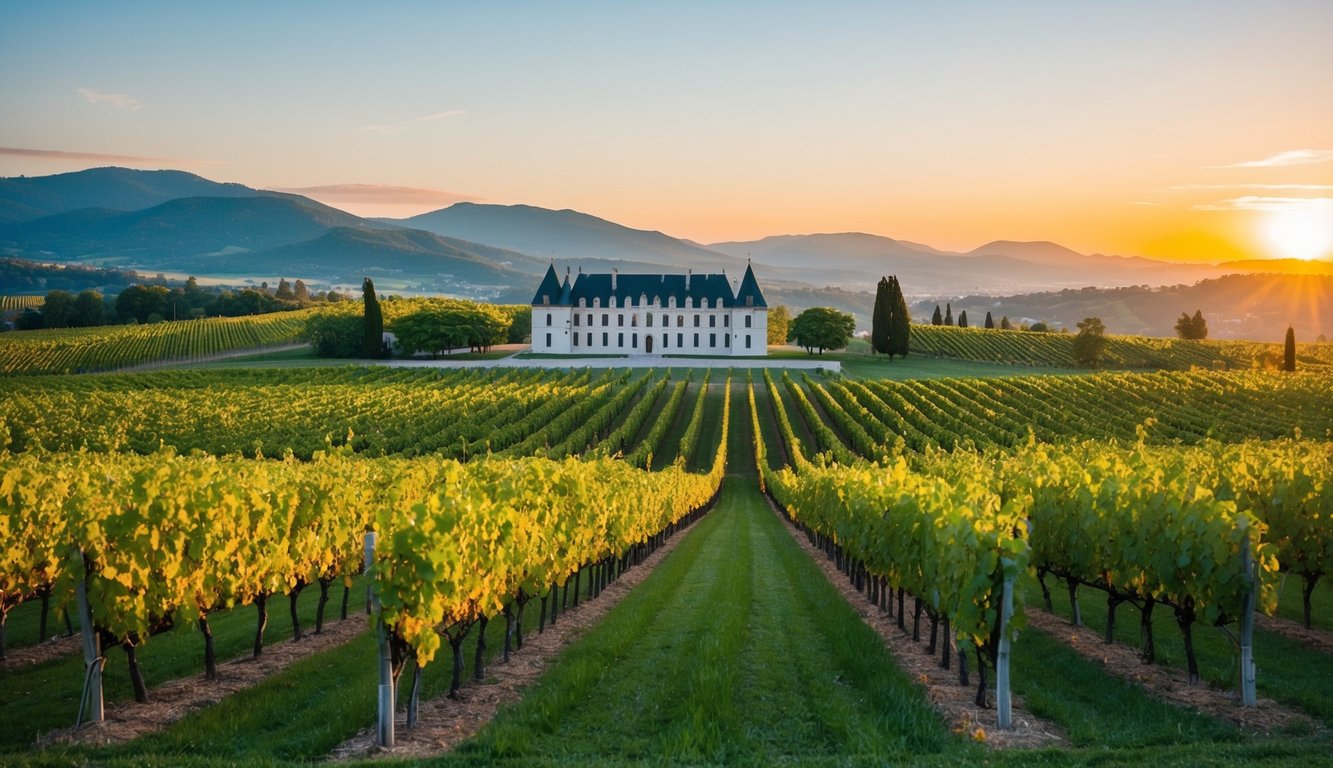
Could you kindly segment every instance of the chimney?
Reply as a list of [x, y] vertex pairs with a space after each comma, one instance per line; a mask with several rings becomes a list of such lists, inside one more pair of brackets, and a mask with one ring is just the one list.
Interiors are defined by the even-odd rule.
[[688, 269], [685, 281], [685, 291], [688, 292], [690, 288], [690, 284], [692, 273], [692, 269]]
[[611, 290], [614, 291], [617, 289], [617, 281], [618, 269], [613, 268], [611, 276]]

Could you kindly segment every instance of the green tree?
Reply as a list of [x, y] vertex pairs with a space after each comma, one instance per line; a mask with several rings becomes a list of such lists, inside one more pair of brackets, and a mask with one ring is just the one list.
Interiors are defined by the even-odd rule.
[[910, 348], [910, 314], [897, 276], [890, 276], [890, 297], [889, 304], [890, 312], [888, 353], [891, 360], [894, 354], [906, 358]]
[[1105, 327], [1100, 318], [1090, 317], [1077, 324], [1079, 331], [1073, 341], [1073, 353], [1075, 360], [1081, 364], [1093, 367], [1098, 367], [1108, 344], [1105, 334]]
[[943, 324], [947, 326], [954, 326], [954, 318], [952, 313], [950, 304], [946, 302], [946, 311], [943, 320]]
[[275, 298], [281, 301], [291, 302], [295, 300], [295, 295], [291, 286], [285, 278], [281, 278], [277, 289], [275, 293]]
[[72, 323], [75, 301], [75, 296], [67, 291], [55, 290], [48, 293], [42, 306], [43, 327], [52, 329], [69, 327]]
[[1001, 317], [1000, 330], [1013, 330], [1013, 326], [1011, 322], [1006, 315]]
[[937, 303], [935, 307], [931, 323], [935, 326], [940, 326], [944, 324], [943, 316], [940, 308]]
[[1026, 330], [1033, 332], [1048, 332], [1050, 327], [1044, 322], [1037, 322], [1028, 327]]
[[309, 292], [308, 288], [300, 278], [295, 280], [293, 292], [294, 299], [298, 302], [304, 305], [311, 302], [312, 298]]
[[363, 279], [363, 331], [362, 354], [365, 358], [376, 359], [384, 356], [383, 330], [384, 328], [382, 311], [371, 279], [367, 277]]
[[1192, 317], [1186, 313], [1182, 313], [1175, 326], [1176, 332], [1180, 339], [1193, 340], [1202, 340], [1207, 338], [1208, 332], [1207, 323], [1200, 310], [1196, 310], [1196, 312]]
[[782, 345], [787, 342], [791, 320], [790, 310], [784, 305], [778, 305], [769, 309], [768, 316], [767, 344], [775, 346]]
[[364, 320], [360, 313], [340, 309], [319, 310], [307, 320], [303, 337], [312, 344], [317, 355], [321, 357], [350, 358], [358, 357], [363, 350]]
[[71, 324], [80, 327], [91, 327], [103, 325], [105, 316], [105, 301], [101, 294], [92, 290], [83, 290], [75, 299], [71, 320]]
[[872, 315], [872, 326], [870, 338], [872, 353], [888, 354], [890, 343], [889, 339], [890, 335], [892, 290], [891, 285], [887, 277], [882, 277], [877, 286]]
[[1287, 372], [1296, 372], [1296, 346], [1294, 330], [1292, 326], [1288, 326], [1284, 342], [1284, 347], [1283, 370]]
[[963, 328], [967, 328], [968, 326], [967, 315], [965, 310], [960, 311], [958, 318], [958, 327]]
[[115, 302], [116, 314], [122, 322], [133, 321], [144, 324], [152, 314], [164, 316], [170, 311], [167, 302], [169, 291], [165, 286], [157, 285], [146, 286], [132, 285], [123, 290], [117, 297]]
[[797, 344], [806, 349], [808, 354], [813, 354], [816, 349], [822, 354], [825, 349], [838, 349], [846, 347], [855, 329], [855, 320], [853, 316], [828, 307], [816, 307], [805, 310], [794, 319], [791, 326], [791, 333]]
[[994, 329], [995, 325], [990, 311], [987, 311], [984, 323], [984, 329]]

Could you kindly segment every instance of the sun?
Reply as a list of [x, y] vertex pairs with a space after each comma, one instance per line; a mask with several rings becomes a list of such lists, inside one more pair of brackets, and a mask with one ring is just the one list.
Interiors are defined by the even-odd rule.
[[1266, 238], [1279, 256], [1302, 260], [1314, 260], [1328, 254], [1333, 245], [1333, 214], [1315, 207], [1274, 211], [1268, 214], [1264, 226]]

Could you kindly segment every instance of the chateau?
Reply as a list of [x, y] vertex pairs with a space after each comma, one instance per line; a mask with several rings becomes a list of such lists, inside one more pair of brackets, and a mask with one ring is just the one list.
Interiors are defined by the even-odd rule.
[[767, 305], [750, 265], [735, 292], [725, 274], [692, 275], [644, 274], [578, 274], [572, 285], [567, 271], [562, 284], [553, 265], [547, 271], [532, 301], [532, 352], [577, 355], [592, 354], [739, 356], [767, 355]]

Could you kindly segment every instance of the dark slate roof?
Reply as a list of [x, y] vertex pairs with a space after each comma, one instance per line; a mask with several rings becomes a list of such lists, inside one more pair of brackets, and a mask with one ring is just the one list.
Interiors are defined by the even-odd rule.
[[[737, 306], [768, 307], [754, 275], [751, 266], [747, 264], [747, 268], [737, 292], [735, 301]], [[747, 297], [752, 297], [752, 301], [747, 302]]]
[[[553, 264], [548, 269], [532, 300], [533, 305], [551, 304], [553, 305], [561, 303], [562, 293], [562, 288]], [[548, 297], [544, 301], [543, 296]]]
[[590, 307], [597, 298], [604, 307], [613, 296], [620, 307], [627, 301], [635, 305], [652, 302], [655, 298], [665, 307], [673, 296], [678, 307], [686, 307], [686, 299], [692, 307], [696, 300], [705, 300], [713, 307], [720, 298], [723, 307], [734, 307], [734, 297], [726, 276], [722, 274], [689, 275], [689, 289], [686, 289], [686, 275], [672, 274], [616, 274], [615, 291], [612, 290], [612, 274], [580, 274], [573, 287], [570, 303], [576, 306], [581, 298]]
[[618, 306], [646, 304], [656, 300], [665, 307], [675, 298], [677, 307], [694, 306], [696, 300], [706, 300], [710, 306], [716, 306], [718, 300], [726, 308], [746, 306], [745, 296], [753, 296], [755, 301], [747, 306], [766, 308], [766, 303], [751, 269], [747, 267], [738, 295], [734, 293], [725, 274], [692, 274], [688, 277], [680, 274], [615, 274], [615, 291], [611, 288], [613, 275], [608, 273], [593, 274], [580, 272], [572, 284], [567, 273], [562, 286], [553, 266], [547, 272], [533, 299], [533, 305], [543, 305], [543, 296], [550, 296], [551, 306], [577, 306], [581, 298], [590, 308], [596, 299], [605, 308], [613, 296]]

